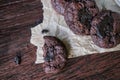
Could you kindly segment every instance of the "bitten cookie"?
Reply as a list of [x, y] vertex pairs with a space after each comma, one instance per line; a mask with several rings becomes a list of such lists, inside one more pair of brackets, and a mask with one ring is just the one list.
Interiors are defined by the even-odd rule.
[[52, 7], [53, 7], [56, 12], [62, 15], [64, 15], [65, 9], [68, 4], [68, 2], [72, 1], [70, 0], [51, 0]]
[[56, 73], [60, 71], [65, 65], [67, 58], [67, 50], [65, 46], [58, 38], [51, 36], [44, 36], [45, 43], [44, 44], [43, 49], [44, 55], [43, 56], [45, 61], [43, 65], [44, 69], [46, 73]]
[[107, 11], [103, 11], [98, 14], [93, 20], [92, 23], [91, 31], [91, 35], [93, 42], [97, 45], [102, 48], [111, 48], [115, 46], [120, 43], [120, 14], [109, 11], [105, 10]]
[[93, 18], [99, 11], [94, 0], [77, 0], [71, 3], [69, 3], [69, 4], [66, 8], [64, 18], [65, 16], [65, 20], [70, 29], [76, 34], [79, 35], [88, 35], [90, 34], [91, 22]]

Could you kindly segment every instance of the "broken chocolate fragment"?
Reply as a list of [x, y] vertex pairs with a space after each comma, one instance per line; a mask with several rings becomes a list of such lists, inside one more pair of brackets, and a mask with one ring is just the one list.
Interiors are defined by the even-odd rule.
[[99, 11], [99, 10], [94, 0], [75, 0], [75, 1], [69, 4], [66, 8], [64, 18], [65, 16], [65, 20], [70, 29], [76, 34], [79, 35], [88, 35], [90, 34], [91, 22], [94, 16], [96, 16]]
[[50, 31], [46, 29], [43, 29], [41, 32], [42, 34], [47, 33]]
[[112, 12], [107, 10], [105, 10], [101, 12], [95, 17], [94, 18], [92, 22], [91, 33], [92, 38], [94, 43], [100, 47], [105, 48], [111, 48], [115, 46], [120, 43], [120, 39], [119, 32], [120, 34], [120, 29], [119, 24], [120, 26], [120, 21], [117, 19], [120, 19], [120, 15], [117, 13]]
[[62, 41], [61, 42], [58, 38], [51, 36], [44, 36], [45, 43], [44, 44], [43, 49], [44, 55], [43, 56], [45, 61], [43, 65], [44, 67], [45, 72], [48, 73], [56, 73], [60, 71], [65, 65], [67, 58], [67, 50], [65, 46]]
[[20, 64], [21, 62], [21, 54], [17, 54], [14, 59], [14, 61], [16, 64]]

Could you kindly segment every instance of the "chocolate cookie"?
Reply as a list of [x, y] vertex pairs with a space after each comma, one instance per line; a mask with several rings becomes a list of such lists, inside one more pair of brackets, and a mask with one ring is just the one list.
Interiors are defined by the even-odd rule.
[[77, 0], [69, 4], [66, 8], [64, 18], [65, 16], [65, 20], [70, 29], [76, 34], [80, 35], [84, 35], [84, 34], [88, 35], [90, 34], [91, 22], [94, 16], [99, 12], [95, 2], [94, 0]]
[[97, 45], [102, 48], [111, 48], [115, 46], [120, 43], [120, 14], [109, 11], [105, 10], [107, 11], [103, 11], [98, 14], [93, 20], [92, 23], [91, 32], [91, 36], [93, 40], [93, 42]]
[[43, 56], [45, 61], [43, 65], [44, 68], [46, 73], [56, 73], [60, 71], [65, 65], [67, 58], [67, 50], [65, 46], [58, 38], [51, 36], [44, 36], [45, 43], [43, 47], [44, 55]]
[[55, 10], [57, 12], [62, 15], [64, 15], [64, 13], [65, 9], [68, 4], [68, 2], [72, 1], [70, 0], [51, 0], [52, 6]]

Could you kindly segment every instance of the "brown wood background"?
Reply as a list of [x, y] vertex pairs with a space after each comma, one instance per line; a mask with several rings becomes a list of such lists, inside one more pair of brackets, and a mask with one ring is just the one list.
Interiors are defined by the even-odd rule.
[[[35, 53], [37, 48], [31, 44], [30, 43], [30, 39], [31, 33], [30, 28], [42, 22], [43, 18], [43, 14], [42, 5], [40, 1], [41, 0], [0, 0], [0, 80], [120, 80], [120, 51], [98, 54], [83, 56], [77, 58], [71, 59], [69, 59], [64, 69], [60, 72], [56, 74], [45, 74], [42, 67], [42, 64], [35, 64], [36, 55]], [[14, 58], [16, 54], [16, 53], [21, 52], [22, 57], [22, 61], [20, 65], [16, 65], [14, 62]]]

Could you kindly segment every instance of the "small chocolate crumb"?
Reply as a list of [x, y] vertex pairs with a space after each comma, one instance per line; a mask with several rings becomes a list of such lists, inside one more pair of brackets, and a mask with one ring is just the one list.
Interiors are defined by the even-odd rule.
[[20, 64], [21, 62], [21, 54], [17, 54], [14, 59], [14, 61], [16, 64]]
[[43, 29], [42, 32], [42, 34], [47, 33], [50, 31], [46, 29]]

